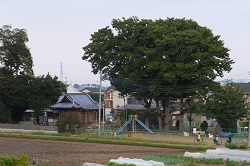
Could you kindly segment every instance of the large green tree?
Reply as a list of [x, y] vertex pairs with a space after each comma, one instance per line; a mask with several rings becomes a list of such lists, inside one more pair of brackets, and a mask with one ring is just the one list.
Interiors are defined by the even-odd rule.
[[[165, 20], [161, 19], [155, 20], [143, 19], [141, 20], [136, 17], [125, 19], [116, 19], [112, 20], [112, 27], [105, 27], [92, 34], [91, 42], [83, 48], [85, 52], [82, 58], [88, 61], [92, 64], [92, 72], [96, 74], [100, 71], [102, 71], [104, 78], [110, 80], [112, 85], [115, 85], [117, 90], [121, 91], [124, 94], [131, 94], [138, 98], [150, 99], [155, 98], [161, 102], [165, 111], [164, 116], [164, 121], [165, 129], [168, 129], [170, 124], [169, 103], [170, 96], [177, 98], [186, 98], [197, 94], [201, 90], [209, 86], [217, 76], [223, 76], [223, 71], [230, 71], [233, 62], [229, 57], [228, 50], [224, 45], [223, 41], [219, 39], [221, 36], [215, 36], [210, 29], [199, 25], [196, 21], [185, 19], [179, 19], [169, 18]], [[150, 107], [150, 103], [146, 103], [146, 107]]]
[[241, 117], [245, 116], [247, 114], [248, 110], [247, 104], [247, 100], [245, 96], [245, 92], [240, 88], [232, 85], [231, 84], [227, 84], [227, 85], [222, 86], [214, 90], [207, 96], [206, 100], [207, 112], [207, 116], [213, 118], [217, 119], [217, 122], [223, 127], [221, 128], [230, 129], [235, 129], [232, 131], [237, 131], [237, 120]]
[[6, 115], [11, 115], [7, 118], [9, 122], [18, 122], [20, 119], [23, 112], [27, 109], [28, 105], [27, 100], [28, 96], [29, 88], [28, 84], [33, 76], [33, 69], [32, 71], [33, 62], [31, 54], [29, 48], [25, 45], [28, 41], [28, 37], [27, 33], [25, 29], [12, 29], [12, 27], [8, 25], [4, 25], [0, 30], [0, 92], [1, 90], [0, 96], [0, 100], [4, 103], [6, 112], [7, 111]]
[[0, 56], [1, 70], [6, 70], [12, 74], [15, 75], [33, 75], [33, 68], [32, 70], [33, 62], [32, 57], [29, 48], [25, 45], [28, 41], [28, 37], [27, 33], [25, 29], [17, 29], [19, 28], [13, 29], [10, 25], [6, 25], [1, 28], [0, 29]]
[[43, 116], [44, 109], [45, 110], [50, 108], [48, 107], [52, 104], [56, 103], [56, 102], [61, 94], [66, 91], [66, 88], [64, 84], [60, 81], [58, 79], [56, 76], [53, 77], [48, 74], [45, 77], [44, 75], [42, 76], [35, 77], [29, 82], [30, 88], [30, 94], [28, 100], [29, 108], [34, 110], [34, 117], [35, 117], [37, 121], [36, 121], [38, 124], [39, 120], [39, 116]]

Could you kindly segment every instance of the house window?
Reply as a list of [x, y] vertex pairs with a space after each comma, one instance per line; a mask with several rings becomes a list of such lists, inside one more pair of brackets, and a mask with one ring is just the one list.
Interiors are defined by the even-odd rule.
[[110, 93], [110, 99], [113, 100], [113, 93]]

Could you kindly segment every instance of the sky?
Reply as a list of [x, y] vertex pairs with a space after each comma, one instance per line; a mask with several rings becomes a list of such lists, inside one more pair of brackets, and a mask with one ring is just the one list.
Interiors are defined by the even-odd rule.
[[[30, 49], [33, 59], [34, 66], [33, 69], [36, 76], [49, 74], [60, 78], [62, 70], [63, 76], [63, 80], [70, 84], [84, 84], [88, 83], [95, 84], [100, 84], [100, 76], [92, 74], [91, 63], [81, 60], [84, 53], [82, 48], [89, 43], [92, 34], [100, 29], [111, 25], [112, 19], [120, 19], [123, 17], [128, 18], [136, 15], [140, 19], [152, 19], [183, 18], [195, 20], [200, 25], [211, 29], [214, 35], [221, 35], [220, 39], [224, 41], [225, 46], [230, 49], [230, 57], [235, 63], [230, 73], [224, 73], [224, 77], [216, 80], [231, 79], [244, 82], [250, 81], [250, 55], [249, 51], [250, 45], [250, 0], [166, 0], [128, 0], [124, 1], [120, 0], [0, 0], [0, 28], [4, 25], [12, 25], [13, 28], [26, 29], [29, 39], [27, 45]], [[109, 85], [109, 81], [103, 81], [103, 85]]]

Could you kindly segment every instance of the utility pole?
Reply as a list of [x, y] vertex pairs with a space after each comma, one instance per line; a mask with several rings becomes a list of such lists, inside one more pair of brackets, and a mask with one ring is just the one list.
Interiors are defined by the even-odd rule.
[[248, 148], [250, 145], [250, 115], [247, 115], [248, 121], [249, 121], [248, 128], [248, 142], [247, 140], [248, 144]]
[[63, 66], [61, 61], [60, 70], [60, 81], [63, 82]]
[[102, 71], [100, 71], [100, 85], [99, 98], [99, 111], [98, 116], [99, 114], [98, 128], [98, 134], [100, 137], [100, 129], [101, 115], [101, 95], [102, 81]]

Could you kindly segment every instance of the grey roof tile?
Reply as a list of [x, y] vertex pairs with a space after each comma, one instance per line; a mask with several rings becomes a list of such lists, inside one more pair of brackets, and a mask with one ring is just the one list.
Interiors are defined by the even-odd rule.
[[88, 110], [98, 110], [99, 108], [98, 103], [93, 100], [87, 93], [66, 93], [59, 97], [59, 98], [57, 103], [51, 106], [51, 109], [71, 109], [78, 108]]

